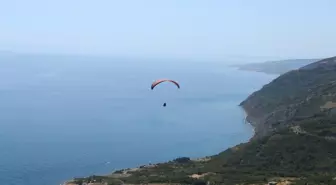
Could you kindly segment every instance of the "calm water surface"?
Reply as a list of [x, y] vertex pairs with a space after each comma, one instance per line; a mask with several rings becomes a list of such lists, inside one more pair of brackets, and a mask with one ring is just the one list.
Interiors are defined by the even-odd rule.
[[[237, 105], [251, 93], [273, 79], [275, 75], [241, 71], [217, 63], [194, 63], [179, 61], [160, 63], [153, 61], [146, 61], [107, 59], [52, 57], [10, 57], [0, 62], [0, 182], [9, 185], [57, 185], [75, 176], [83, 176], [108, 173], [116, 169], [156, 162], [160, 162], [182, 156], [198, 157], [214, 154], [238, 143], [247, 141], [252, 135], [252, 129], [243, 122], [244, 114]], [[149, 90], [151, 82], [158, 78], [171, 78], [179, 81], [182, 89], [177, 89], [173, 84], [167, 83], [162, 84], [153, 91]], [[167, 107], [162, 107], [163, 102], [167, 102]]]

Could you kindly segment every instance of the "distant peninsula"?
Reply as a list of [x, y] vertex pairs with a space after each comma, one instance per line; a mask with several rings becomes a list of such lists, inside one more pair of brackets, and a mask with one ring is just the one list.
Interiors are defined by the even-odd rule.
[[243, 64], [231, 65], [231, 67], [236, 67], [240, 70], [253, 71], [257, 72], [261, 72], [269, 74], [283, 74], [291, 70], [297, 69], [304, 66], [309, 64], [321, 60], [319, 59], [287, 59], [287, 60], [267, 61], [266, 62], [254, 63]]

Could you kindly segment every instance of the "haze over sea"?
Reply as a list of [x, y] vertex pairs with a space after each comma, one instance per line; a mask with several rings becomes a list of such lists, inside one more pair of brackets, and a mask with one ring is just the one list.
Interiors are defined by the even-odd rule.
[[[228, 67], [223, 63], [176, 61], [134, 60], [85, 57], [25, 56], [10, 56], [0, 61], [0, 180], [3, 185], [56, 185], [76, 176], [85, 176], [95, 174], [105, 174], [117, 169], [164, 161], [183, 156], [198, 157], [215, 154], [229, 147], [248, 140], [252, 135], [252, 128], [244, 122], [244, 113], [237, 105], [251, 93], [277, 76], [243, 71]], [[169, 78], [179, 81], [181, 89], [170, 83], [160, 84], [155, 90], [150, 90], [151, 83], [157, 78]], [[163, 102], [167, 102], [167, 107], [162, 107]]]

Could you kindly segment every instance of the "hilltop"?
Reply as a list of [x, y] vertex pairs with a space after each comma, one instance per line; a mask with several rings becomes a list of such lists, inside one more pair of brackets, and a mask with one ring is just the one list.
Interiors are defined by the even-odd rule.
[[77, 184], [83, 184], [95, 181], [95, 185], [148, 184], [156, 185], [179, 184], [205, 185], [216, 184], [234, 185], [241, 184], [264, 184], [274, 180], [278, 185], [293, 184], [311, 184], [336, 185], [336, 78], [336, 56], [304, 66], [297, 70], [290, 71], [282, 75], [252, 94], [240, 104], [247, 111], [248, 119], [256, 129], [255, 137], [248, 142], [239, 144], [218, 154], [200, 159], [191, 159], [187, 157], [179, 158], [165, 163], [144, 165], [137, 168], [119, 170], [109, 175], [103, 176], [92, 176], [84, 178], [76, 178], [68, 183]]
[[239, 70], [262, 72], [269, 74], [282, 74], [291, 70], [297, 69], [311, 63], [318, 61], [320, 59], [289, 59], [287, 60], [269, 61], [258, 63], [252, 63], [236, 65], [232, 66], [234, 67], [238, 67]]

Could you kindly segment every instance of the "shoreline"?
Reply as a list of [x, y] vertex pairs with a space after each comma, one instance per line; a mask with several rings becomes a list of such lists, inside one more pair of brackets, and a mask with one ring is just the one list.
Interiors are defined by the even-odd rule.
[[256, 137], [256, 126], [251, 121], [250, 122], [248, 118], [249, 116], [247, 112], [242, 105], [238, 105], [244, 113], [244, 124], [246, 124], [250, 125], [251, 129], [252, 128], [253, 133], [252, 137], [247, 141], [249, 142], [254, 138]]
[[[130, 174], [127, 172], [132, 172], [140, 170], [143, 168], [148, 168], [155, 167], [156, 165], [168, 162], [169, 161], [164, 162], [151, 164], [143, 165], [136, 167], [120, 169], [115, 170], [108, 174], [102, 175], [104, 174], [98, 175], [94, 175], [97, 176], [115, 176], [115, 178], [128, 176]], [[210, 160], [212, 158], [212, 154], [211, 156], [207, 156], [195, 158], [190, 158], [191, 161], [205, 162]], [[73, 182], [73, 180], [78, 177], [75, 177], [74, 177], [70, 180], [68, 180], [64, 182], [61, 184], [59, 185], [78, 185]], [[114, 172], [119, 172], [117, 171], [123, 172], [121, 174], [117, 174]], [[86, 178], [84, 177], [79, 177], [80, 178]], [[97, 185], [99, 184], [94, 184]], [[87, 177], [89, 177], [88, 175]], [[88, 185], [90, 185], [89, 183]]]
[[241, 68], [237, 68], [238, 70], [245, 71], [253, 72], [262, 73], [269, 75], [280, 75], [284, 73], [273, 72], [270, 72], [266, 70], [262, 70], [250, 69]]
[[248, 114], [246, 110], [241, 106], [239, 106], [244, 113], [244, 124], [249, 124], [251, 127], [253, 131], [253, 138], [256, 133], [256, 130], [254, 125], [248, 120]]
[[[143, 167], [147, 167], [154, 166], [161, 163], [153, 163], [155, 164], [148, 163], [150, 164], [143, 165], [136, 167], [127, 168], [121, 169], [114, 169], [114, 171], [111, 171], [111, 173], [103, 175], [102, 173], [101, 175], [95, 174], [98, 176], [111, 176], [116, 173], [114, 172], [120, 171], [124, 172], [121, 174], [127, 175], [127, 172], [141, 169]], [[253, 131], [252, 137], [246, 141], [246, 143], [250, 142], [256, 135], [256, 130], [254, 124], [249, 121], [248, 116], [249, 118], [247, 111], [240, 105], [236, 105], [243, 111], [244, 115], [243, 119], [244, 119], [243, 125], [244, 124], [248, 124], [252, 129], [252, 133]], [[195, 161], [206, 161], [211, 159], [213, 155], [215, 155], [217, 154], [213, 154], [209, 156], [200, 157], [196, 158], [190, 158], [190, 160]], [[70, 180], [67, 180], [63, 183], [59, 185], [77, 185], [72, 182], [76, 177], [74, 177]], [[167, 162], [170, 160], [168, 160], [164, 162], [160, 162], [163, 163]], [[235, 146], [239, 144], [238, 142], [237, 144], [233, 146], [233, 147]], [[232, 148], [232, 147], [228, 147], [227, 149]], [[82, 178], [81, 176], [80, 178]]]

